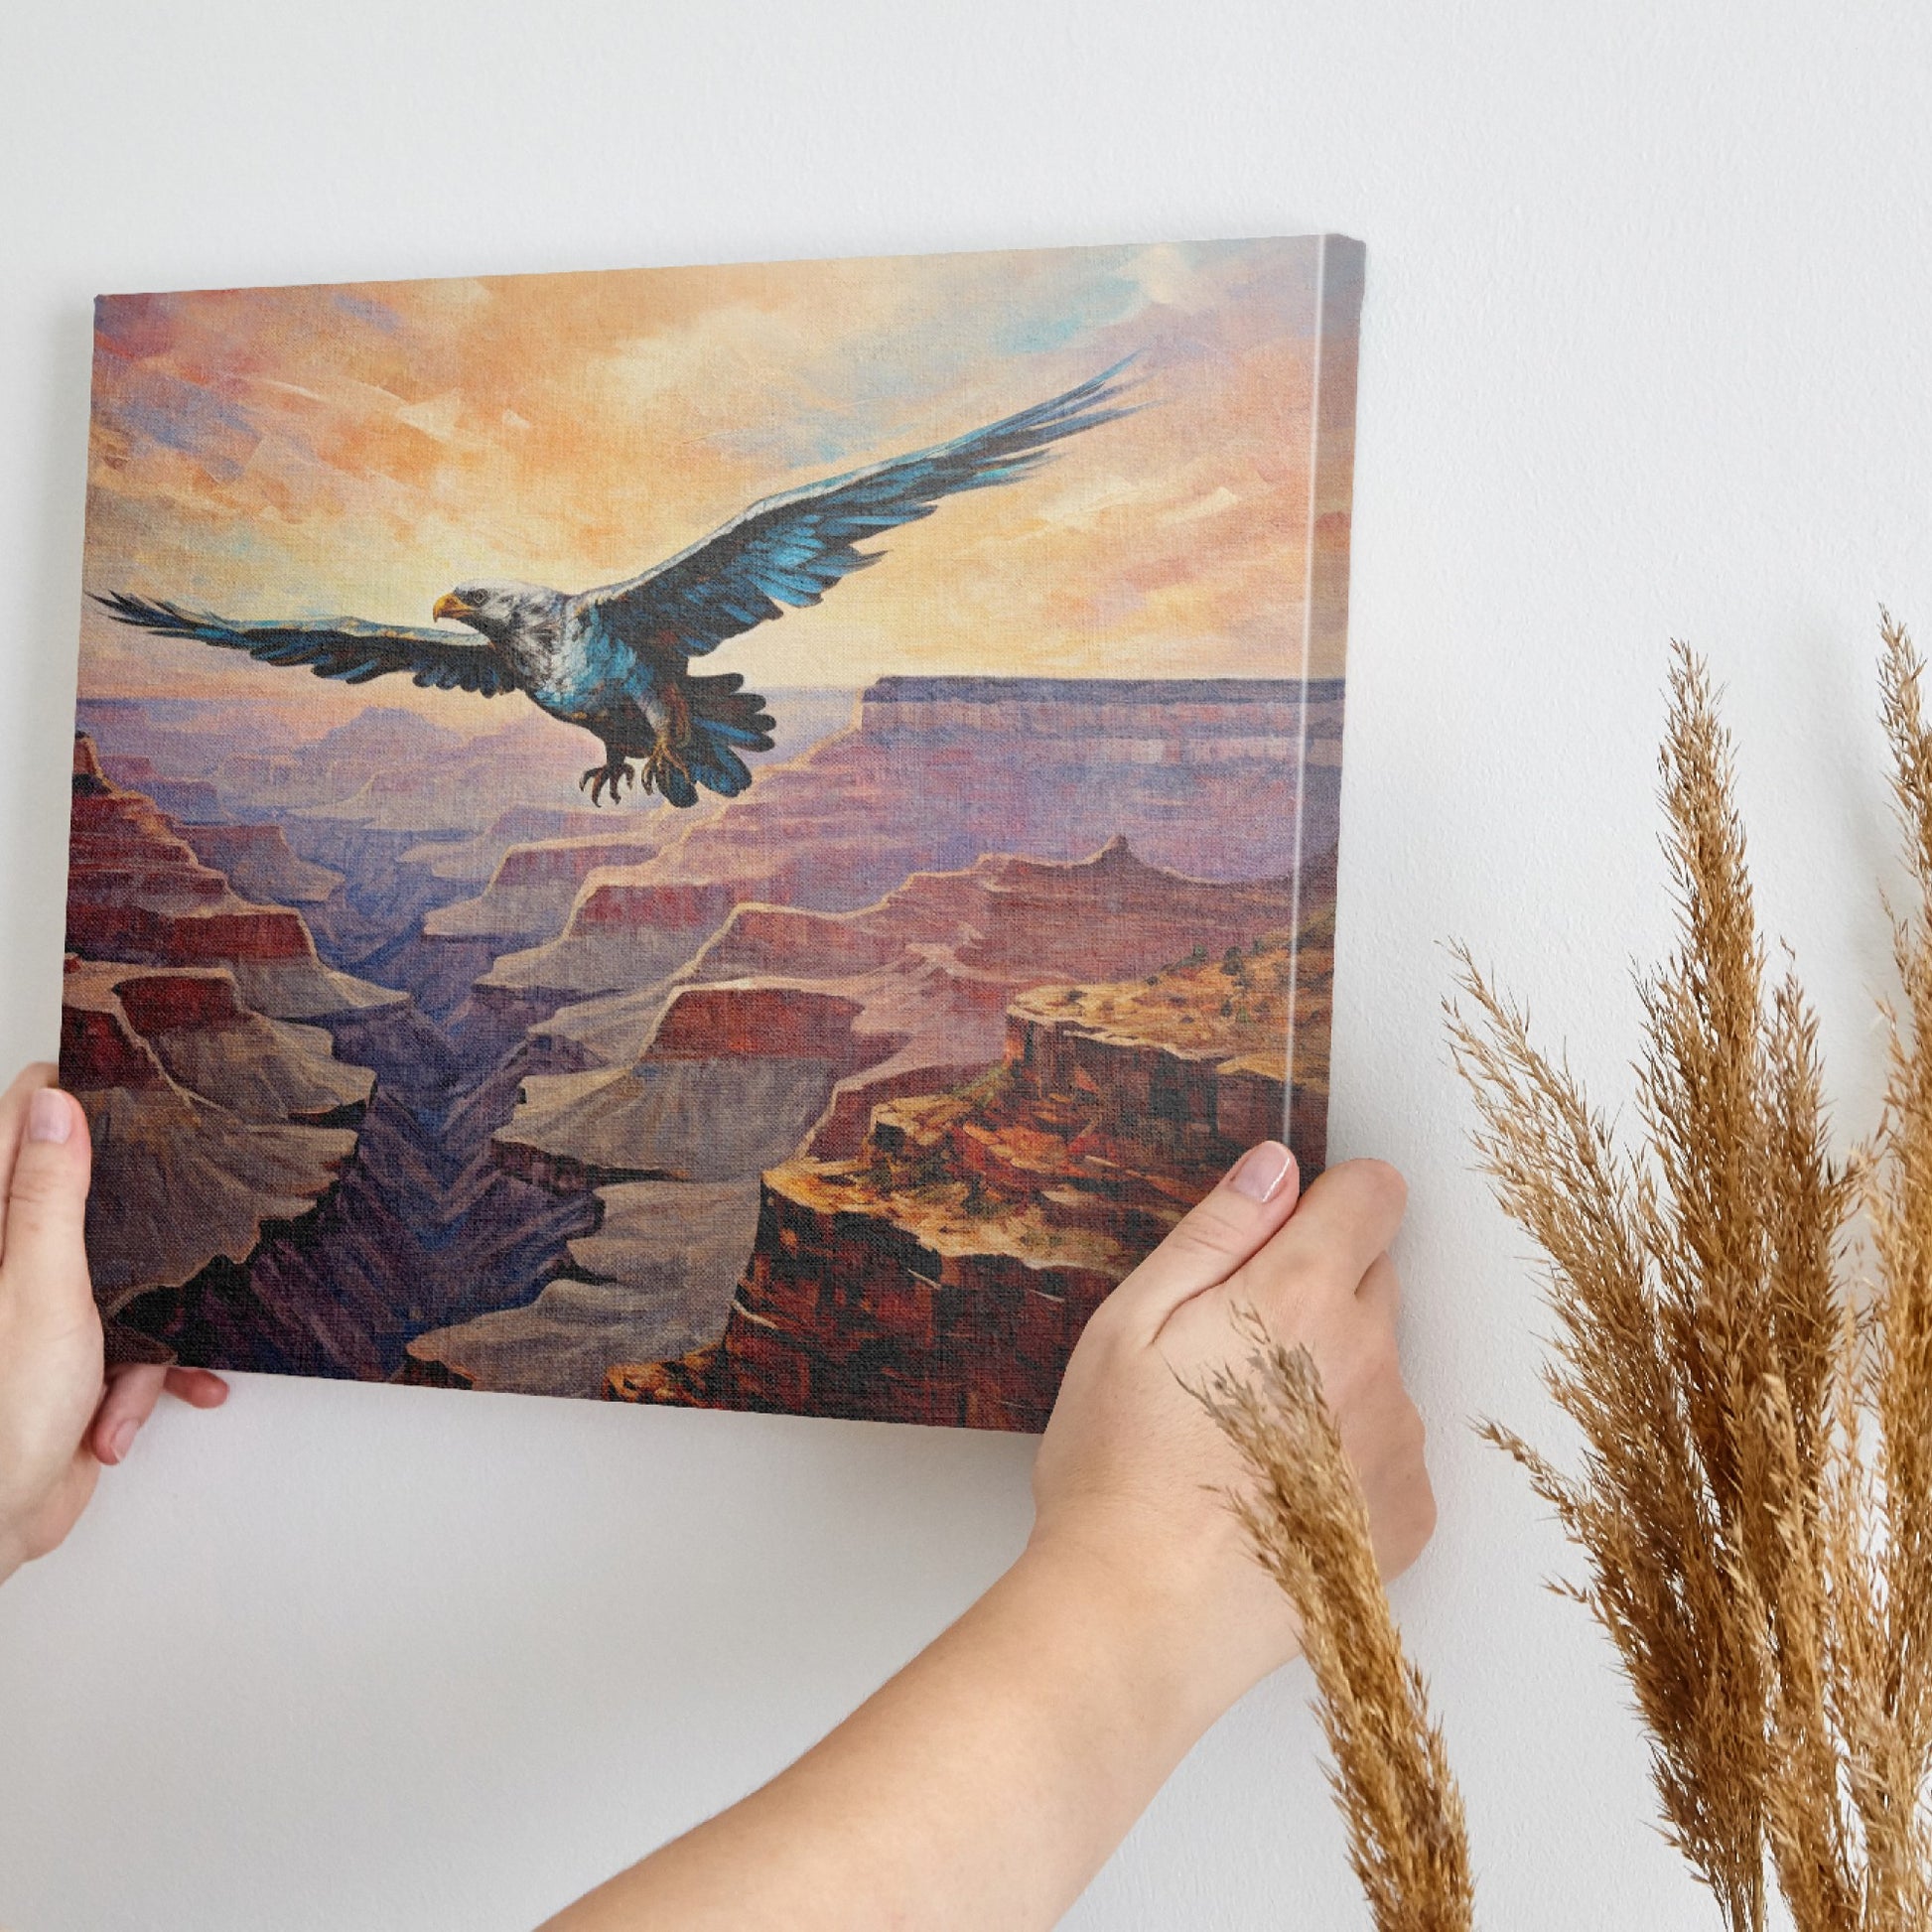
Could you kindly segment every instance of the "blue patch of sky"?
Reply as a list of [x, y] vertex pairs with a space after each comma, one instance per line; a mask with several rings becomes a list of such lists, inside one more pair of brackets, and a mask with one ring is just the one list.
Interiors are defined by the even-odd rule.
[[140, 391], [124, 399], [116, 412], [121, 421], [162, 445], [200, 457], [209, 457], [240, 438], [252, 446], [258, 434], [246, 410], [201, 385], [152, 368], [143, 371]]
[[1051, 275], [1017, 285], [1009, 263], [999, 259], [975, 291], [947, 291], [930, 319], [845, 337], [829, 355], [801, 372], [801, 388], [839, 398], [834, 405], [800, 403], [777, 418], [715, 432], [713, 446], [735, 457], [768, 461], [778, 475], [816, 467], [829, 473], [854, 468], [964, 432], [971, 422], [926, 423], [924, 436], [906, 424], [922, 420], [928, 405], [976, 373], [1010, 362], [1013, 409], [1043, 400], [1060, 384], [1060, 371], [1044, 384], [1025, 367], [1028, 357], [1060, 354], [1146, 306], [1146, 291], [1126, 269], [1136, 250], [1058, 250]]
[[386, 305], [347, 290], [332, 291], [332, 304], [342, 313], [387, 334], [394, 334], [403, 324], [397, 312]]
[[1068, 348], [1086, 337], [1125, 320], [1147, 304], [1146, 291], [1136, 278], [1119, 272], [1123, 259], [1112, 250], [1093, 262], [1092, 279], [1064, 290], [1051, 308], [1031, 312], [1016, 308], [1009, 311], [1003, 323], [994, 329], [989, 346], [996, 352], [1015, 355], [1049, 354]]

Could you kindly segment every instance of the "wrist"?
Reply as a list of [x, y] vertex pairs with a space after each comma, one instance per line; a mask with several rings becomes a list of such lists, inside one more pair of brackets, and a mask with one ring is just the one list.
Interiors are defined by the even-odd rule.
[[1261, 1677], [1296, 1653], [1292, 1625], [1284, 1632], [1280, 1600], [1257, 1565], [1232, 1607], [1223, 1592], [1163, 1566], [1137, 1563], [1134, 1552], [1062, 1530], [1036, 1531], [1001, 1587], [1012, 1590], [1042, 1623], [1068, 1629], [1083, 1668], [1117, 1684], [1151, 1727], [1173, 1743], [1176, 1760]]

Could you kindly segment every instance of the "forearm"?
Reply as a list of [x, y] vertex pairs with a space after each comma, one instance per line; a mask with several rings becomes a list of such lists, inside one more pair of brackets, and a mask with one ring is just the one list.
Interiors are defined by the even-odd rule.
[[660, 1851], [552, 1921], [548, 1932], [724, 1932], [1026, 1931], [1055, 1924], [1191, 1744], [1247, 1687], [1297, 1654], [1297, 1621], [1225, 1501], [1244, 1472], [1192, 1391], [1243, 1350], [1246, 1311], [1287, 1338], [1310, 1337], [1342, 1435], [1364, 1471], [1390, 1575], [1425, 1542], [1434, 1512], [1421, 1457], [1422, 1426], [1400, 1385], [1393, 1340], [1394, 1275], [1382, 1258], [1401, 1210], [1400, 1177], [1374, 1164], [1346, 1164], [1323, 1174], [1298, 1208], [1288, 1149], [1270, 1143], [1252, 1151], [1087, 1321], [1035, 1463], [1035, 1528], [1027, 1554], [973, 1608], [818, 1746], [761, 1791]]
[[956, 1623], [807, 1755], [749, 1799], [666, 1847], [552, 1921], [551, 1932], [611, 1932], [629, 1927], [837, 1929], [1049, 1927], [1061, 1916], [1225, 1700], [1203, 1683], [1179, 1607], [1065, 1553], [1033, 1550]]

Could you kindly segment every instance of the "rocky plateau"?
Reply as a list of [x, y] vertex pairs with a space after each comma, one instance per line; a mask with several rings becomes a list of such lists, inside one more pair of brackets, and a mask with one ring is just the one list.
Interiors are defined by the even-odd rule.
[[[438, 1384], [1035, 1428], [1085, 1312], [1237, 1145], [1288, 1122], [1307, 1166], [1320, 1161], [1342, 689], [1278, 682], [897, 678], [852, 693], [793, 694], [784, 743], [738, 801], [590, 813], [576, 794], [582, 736], [527, 712], [476, 737], [379, 705], [325, 733], [178, 700], [85, 705], [104, 751], [77, 741], [67, 1027], [89, 1109], [124, 1161], [113, 1241], [131, 1258], [105, 1293], [129, 1332], [192, 1361]], [[1275, 985], [1300, 910], [1300, 980]], [[1294, 1106], [1285, 1079], [1289, 1013], [1296, 1015]], [[1238, 956], [1246, 985], [1210, 978]]]

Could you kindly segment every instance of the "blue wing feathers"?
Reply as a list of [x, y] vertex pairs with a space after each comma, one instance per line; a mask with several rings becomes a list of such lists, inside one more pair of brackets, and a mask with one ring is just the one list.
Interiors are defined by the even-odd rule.
[[[699, 784], [730, 798], [752, 781], [741, 752], [770, 750], [773, 720], [740, 675], [692, 676], [688, 660], [793, 608], [815, 607], [835, 584], [879, 562], [884, 552], [858, 546], [931, 515], [946, 496], [1016, 483], [1051, 460], [1065, 439], [1133, 413], [1122, 361], [1058, 396], [929, 448], [759, 500], [717, 532], [641, 576], [568, 601], [579, 651], [561, 694], [545, 688], [543, 707], [587, 725], [621, 748], [602, 718], [604, 703], [615, 702], [611, 727], [666, 678], [678, 680], [690, 704], [692, 731], [683, 753], [687, 770], [668, 769], [657, 780], [674, 806], [695, 804]], [[407, 675], [420, 687], [496, 695], [520, 687], [508, 655], [484, 641], [461, 641], [449, 632], [345, 619], [240, 622], [167, 602], [117, 593], [96, 599], [118, 621], [358, 686], [389, 673]]]
[[750, 770], [730, 747], [718, 742], [715, 727], [699, 726], [684, 756], [691, 778], [726, 797], [737, 796], [750, 784]]
[[161, 634], [194, 640], [216, 647], [241, 651], [262, 662], [279, 667], [309, 667], [316, 675], [357, 685], [394, 672], [409, 675], [417, 686], [497, 696], [516, 687], [509, 663], [482, 643], [467, 643], [442, 630], [377, 624], [354, 619], [261, 622], [235, 621], [167, 602], [116, 593], [94, 599], [121, 622]]
[[1019, 481], [1052, 458], [1057, 442], [1134, 412], [1124, 401], [1123, 361], [1061, 395], [931, 448], [761, 500], [713, 535], [639, 578], [583, 595], [612, 628], [646, 649], [666, 634], [686, 655], [699, 655], [791, 608], [810, 608], [838, 581], [878, 561], [882, 552], [858, 550], [856, 544], [930, 515], [944, 496]]

